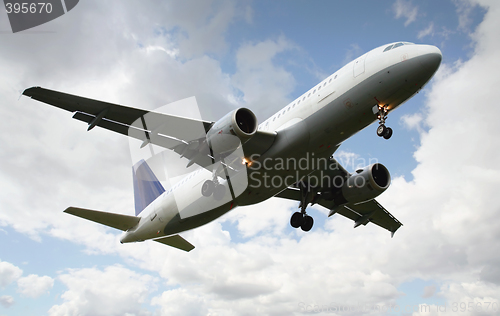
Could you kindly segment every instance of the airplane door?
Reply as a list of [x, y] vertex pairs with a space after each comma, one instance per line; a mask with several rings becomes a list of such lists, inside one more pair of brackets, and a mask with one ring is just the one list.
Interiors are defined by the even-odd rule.
[[365, 59], [367, 54], [364, 54], [356, 60], [354, 61], [353, 66], [353, 76], [356, 77], [360, 75], [365, 72]]

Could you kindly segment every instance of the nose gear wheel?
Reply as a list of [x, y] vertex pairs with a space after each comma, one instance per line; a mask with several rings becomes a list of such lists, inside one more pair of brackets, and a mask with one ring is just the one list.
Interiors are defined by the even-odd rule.
[[385, 122], [387, 118], [388, 112], [388, 110], [387, 105], [381, 106], [379, 104], [378, 109], [377, 117], [379, 121], [379, 125], [376, 132], [379, 137], [383, 137], [384, 139], [388, 139], [392, 136], [393, 132], [391, 128], [385, 126]]

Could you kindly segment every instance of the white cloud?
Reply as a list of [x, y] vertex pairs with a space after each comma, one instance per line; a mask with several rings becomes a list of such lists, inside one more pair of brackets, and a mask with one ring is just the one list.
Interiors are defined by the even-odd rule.
[[53, 287], [54, 281], [51, 277], [47, 276], [40, 276], [31, 274], [26, 277], [23, 277], [17, 280], [18, 287], [18, 291], [25, 296], [33, 298], [36, 298], [44, 294], [48, 293], [51, 288]]
[[258, 116], [266, 117], [275, 112], [277, 104], [286, 104], [289, 100], [285, 97], [292, 92], [295, 85], [295, 81], [291, 73], [282, 67], [275, 64], [273, 60], [278, 54], [295, 49], [295, 45], [282, 36], [275, 40], [268, 40], [256, 43], [246, 43], [241, 46], [236, 54], [237, 70], [231, 79], [233, 85], [243, 93], [242, 101], [249, 107], [255, 110]]
[[456, 282], [447, 283], [441, 286], [439, 295], [447, 300], [446, 304], [419, 305], [419, 312], [414, 312], [411, 316], [419, 316], [423, 315], [430, 316], [448, 314], [458, 314], [467, 316], [494, 315], [498, 314], [499, 304], [498, 286], [478, 281], [473, 282]]
[[177, 2], [170, 2], [160, 5], [161, 9], [157, 7], [156, 10], [162, 13], [165, 17], [161, 19], [162, 24], [166, 28], [179, 29], [173, 32], [178, 39], [180, 55], [186, 58], [200, 57], [207, 53], [214, 53], [220, 55], [224, 54], [228, 45], [224, 37], [226, 32], [232, 23], [238, 19], [243, 19], [249, 23], [251, 22], [253, 14], [251, 8], [235, 2], [226, 0], [210, 0], [197, 3], [194, 6], [193, 3], [183, 1]]
[[488, 1], [455, 0], [453, 1], [456, 6], [456, 10], [458, 17], [458, 30], [466, 32], [471, 32], [470, 27], [472, 20], [470, 16], [474, 8], [479, 2], [483, 5], [488, 5]]
[[4, 296], [0, 296], [0, 306], [1, 304], [4, 308], [8, 308], [14, 305], [15, 301], [13, 297], [8, 295], [2, 295]]
[[436, 292], [436, 286], [434, 285], [429, 285], [431, 286], [426, 286], [422, 295], [423, 298], [428, 298], [434, 296]]
[[411, 130], [414, 129], [420, 132], [423, 132], [422, 126], [423, 122], [423, 115], [420, 113], [415, 113], [413, 114], [406, 114], [401, 117], [401, 120], [405, 127]]
[[[208, 307], [206, 303], [210, 300], [206, 296], [205, 298], [194, 294], [190, 291], [183, 289], [176, 289], [163, 292], [160, 296], [153, 298], [151, 304], [154, 306], [160, 306], [160, 311], [159, 315], [165, 316], [176, 315], [187, 315], [185, 316], [194, 315], [192, 316], [201, 315], [212, 315], [213, 309]], [[214, 315], [221, 315], [217, 311]]]
[[21, 277], [22, 273], [23, 273], [21, 269], [14, 265], [8, 262], [2, 261], [0, 261], [0, 288], [4, 288], [20, 277]]
[[431, 37], [434, 33], [434, 24], [435, 23], [431, 22], [428, 27], [418, 32], [417, 37], [419, 39], [421, 39], [429, 35], [431, 35]]
[[416, 20], [416, 19], [418, 12], [418, 6], [413, 5], [411, 1], [400, 0], [396, 0], [394, 4], [393, 5], [393, 11], [395, 14], [395, 18], [397, 19], [402, 18], [400, 17], [406, 18], [405, 24], [403, 25], [407, 26]]
[[156, 289], [156, 282], [151, 276], [142, 274], [142, 275], [120, 266], [109, 266], [103, 270], [99, 270], [95, 268], [83, 269], [71, 269], [66, 273], [57, 278], [69, 288], [60, 296], [64, 301], [62, 304], [53, 306], [47, 313], [52, 316], [61, 315], [92, 315], [96, 316], [103, 315], [150, 315], [150, 313], [141, 309], [141, 304], [145, 304], [148, 294]]

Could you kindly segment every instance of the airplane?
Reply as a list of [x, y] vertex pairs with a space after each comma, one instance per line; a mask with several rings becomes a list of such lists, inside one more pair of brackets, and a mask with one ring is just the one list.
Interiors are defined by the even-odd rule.
[[140, 148], [155, 146], [178, 156], [187, 165], [182, 180], [165, 188], [151, 167], [152, 159], [142, 159], [133, 165], [135, 216], [118, 214], [69, 206], [64, 212], [124, 231], [120, 243], [127, 243], [151, 240], [190, 252], [195, 247], [178, 234], [211, 222], [238, 206], [252, 205], [274, 197], [298, 201], [300, 210], [292, 214], [290, 221], [291, 226], [306, 231], [311, 230], [314, 220], [306, 211], [308, 205], [318, 204], [330, 210], [328, 216], [339, 214], [353, 220], [355, 228], [371, 222], [389, 231], [392, 237], [402, 224], [374, 199], [389, 187], [391, 178], [387, 168], [380, 163], [375, 163], [350, 173], [333, 158], [333, 154], [345, 140], [377, 121], [376, 135], [388, 140], [394, 131], [386, 125], [388, 114], [420, 91], [436, 72], [442, 61], [441, 51], [436, 46], [401, 42], [394, 42], [376, 48], [362, 55], [323, 80], [260, 124], [252, 111], [246, 108], [235, 109], [216, 122], [172, 115], [99, 101], [38, 87], [25, 89], [23, 95], [74, 113], [73, 118], [88, 123], [88, 132], [96, 126], [126, 135], [141, 142]]

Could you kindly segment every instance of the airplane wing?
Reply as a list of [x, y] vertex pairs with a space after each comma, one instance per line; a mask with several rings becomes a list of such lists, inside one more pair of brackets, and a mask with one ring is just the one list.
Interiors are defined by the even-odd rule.
[[[317, 187], [315, 196], [310, 200], [330, 210], [329, 217], [337, 213], [354, 221], [354, 226], [355, 228], [361, 225], [365, 225], [371, 222], [391, 232], [391, 238], [395, 232], [402, 224], [380, 204], [374, 199], [358, 203], [349, 203], [342, 205], [337, 205], [333, 199], [329, 199], [327, 194], [323, 194], [322, 189], [323, 188]], [[336, 176], [340, 176], [347, 177], [349, 174], [335, 159], [331, 158], [331, 161], [339, 167], [335, 169], [326, 168], [326, 169], [320, 171], [328, 175], [332, 180]], [[298, 201], [301, 202], [301, 193], [299, 189], [294, 187], [290, 187], [274, 196]]]
[[201, 125], [203, 131], [207, 132], [214, 122], [203, 121], [139, 109], [86, 98], [43, 88], [39, 87], [33, 87], [25, 90], [22, 94], [34, 99], [74, 113], [73, 118], [85, 122], [89, 124], [88, 131], [97, 126], [132, 137], [139, 139], [143, 141], [150, 138], [152, 132], [160, 133], [169, 137], [154, 137], [155, 144], [169, 149], [173, 146], [180, 144], [183, 139], [195, 139], [204, 135], [186, 135], [186, 132], [193, 131], [199, 131]]
[[[214, 122], [194, 119], [144, 110], [87, 98], [38, 87], [32, 87], [25, 90], [22, 94], [34, 99], [74, 113], [73, 118], [88, 123], [88, 131], [97, 126], [143, 141], [141, 147], [152, 144], [167, 148], [190, 160], [190, 164], [195, 163], [203, 167], [213, 163], [208, 148], [201, 149], [201, 144]], [[277, 133], [257, 131], [253, 138], [243, 145], [243, 149], [246, 155], [261, 154], [271, 146]]]

